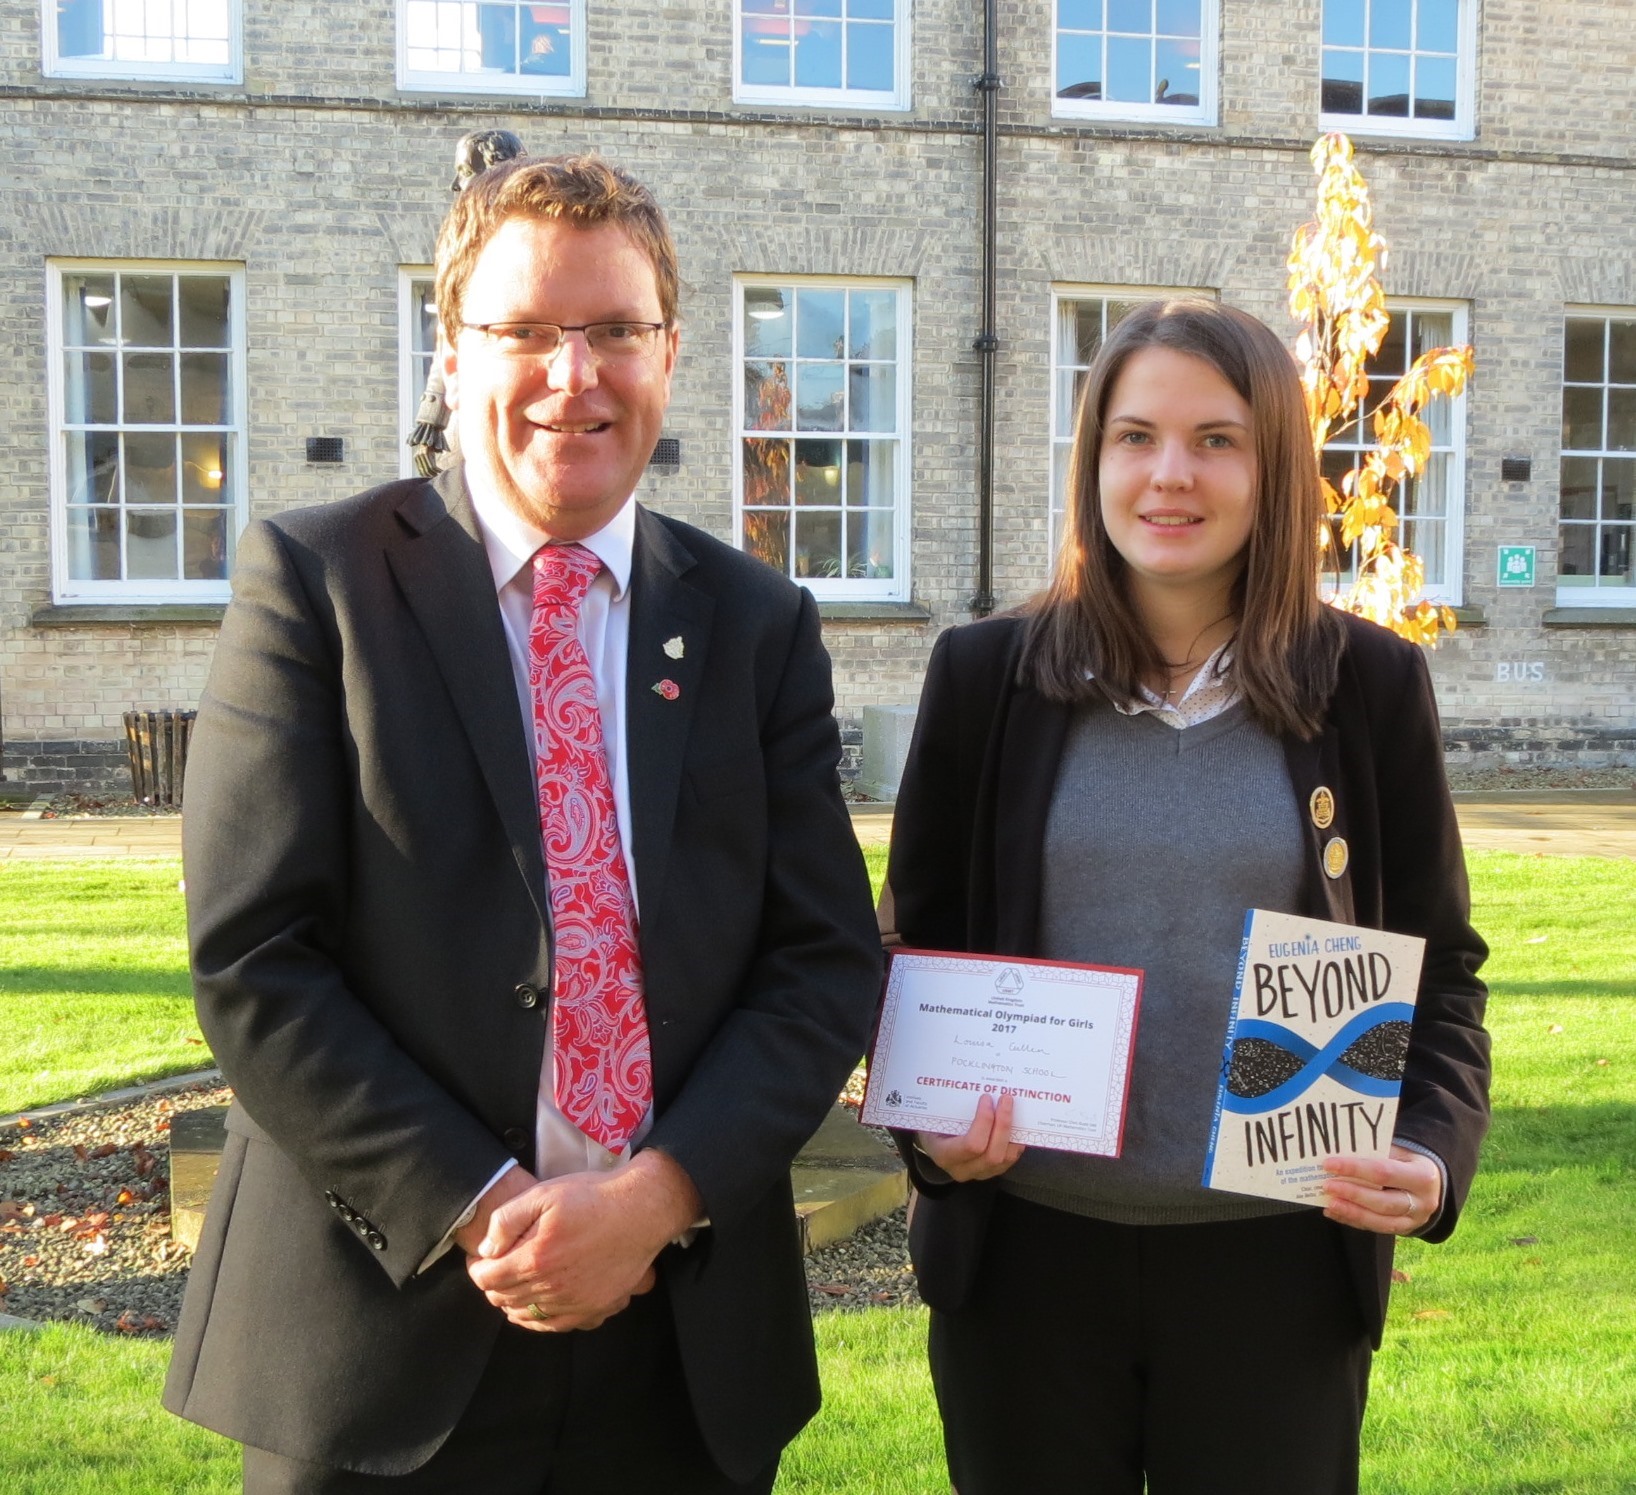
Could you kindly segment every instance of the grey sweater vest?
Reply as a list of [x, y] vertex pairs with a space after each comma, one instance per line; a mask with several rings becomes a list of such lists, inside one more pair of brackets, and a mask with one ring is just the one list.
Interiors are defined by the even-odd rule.
[[1044, 1149], [1029, 1149], [1002, 1181], [1003, 1189], [1037, 1203], [1122, 1224], [1181, 1224], [1255, 1217], [1300, 1208], [1202, 1188], [1202, 1175], [1246, 909], [1295, 910], [1300, 892], [1303, 828], [1279, 742], [1253, 723], [1241, 702], [1208, 721], [1178, 731], [1146, 713], [1129, 717], [1099, 703], [1076, 712], [1061, 760], [1043, 850], [1039, 954], [1048, 959], [1141, 968], [1145, 973], [1121, 1157], [1095, 1158]]

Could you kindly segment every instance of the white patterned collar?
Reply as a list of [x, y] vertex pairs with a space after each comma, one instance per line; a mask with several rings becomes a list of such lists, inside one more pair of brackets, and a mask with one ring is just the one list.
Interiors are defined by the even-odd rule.
[[[1218, 647], [1206, 660], [1177, 701], [1169, 702], [1146, 687], [1139, 685], [1140, 699], [1132, 704], [1115, 703], [1115, 709], [1127, 716], [1151, 714], [1165, 724], [1179, 730], [1205, 722], [1223, 713], [1238, 701], [1239, 696], [1231, 674], [1232, 655], [1230, 641]], [[1086, 670], [1086, 678], [1094, 678], [1092, 671]]]

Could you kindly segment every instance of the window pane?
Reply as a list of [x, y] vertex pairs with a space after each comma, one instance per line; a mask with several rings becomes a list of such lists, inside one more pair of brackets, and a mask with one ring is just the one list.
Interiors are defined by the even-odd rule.
[[897, 350], [895, 321], [896, 295], [889, 291], [853, 291], [850, 296], [849, 355], [856, 359], [895, 359]]
[[1429, 351], [1450, 345], [1453, 340], [1453, 318], [1451, 313], [1435, 311], [1417, 311], [1413, 313], [1410, 343], [1410, 362]]
[[229, 299], [231, 282], [225, 277], [183, 276], [178, 281], [180, 344], [183, 348], [226, 349], [230, 347]]
[[1368, 114], [1387, 117], [1407, 117], [1410, 83], [1410, 59], [1407, 55], [1371, 53], [1369, 57], [1368, 76]]
[[1598, 514], [1599, 462], [1594, 458], [1571, 457], [1562, 459], [1560, 471], [1560, 514], [1563, 519], [1594, 520]]
[[1611, 520], [1629, 521], [1636, 517], [1636, 461], [1615, 458], [1603, 461], [1600, 516], [1604, 521]]
[[743, 443], [743, 487], [745, 508], [760, 505], [784, 505], [790, 501], [791, 444], [788, 440], [776, 440], [764, 438], [747, 438]]
[[1200, 76], [1197, 43], [1160, 41], [1156, 45], [1156, 81], [1154, 89], [1154, 102], [1182, 106], [1196, 106], [1199, 101]]
[[1406, 371], [1409, 365], [1409, 323], [1413, 314], [1401, 312], [1391, 314], [1388, 325], [1377, 352], [1369, 361], [1369, 373], [1383, 375], [1394, 381]]
[[1059, 368], [1055, 377], [1056, 417], [1056, 432], [1064, 437], [1071, 433], [1077, 409], [1078, 397], [1084, 375], [1082, 371], [1069, 368]]
[[1603, 391], [1599, 388], [1567, 387], [1563, 392], [1562, 446], [1567, 449], [1596, 451], [1602, 449], [1602, 403]]
[[895, 368], [890, 365], [877, 364], [850, 367], [851, 407], [849, 413], [848, 428], [855, 431], [894, 432], [896, 428]]
[[1420, 520], [1409, 518], [1403, 523], [1403, 544], [1422, 560], [1425, 587], [1432, 588], [1445, 586], [1447, 578], [1447, 525], [1442, 519]]
[[894, 86], [893, 27], [887, 24], [859, 23], [851, 23], [847, 29], [846, 50], [847, 54], [846, 87], [853, 89], [890, 92]]
[[1365, 42], [1364, 24], [1365, 0], [1324, 0], [1323, 13], [1322, 40], [1326, 46], [1362, 47]]
[[117, 341], [113, 306], [115, 284], [113, 276], [92, 274], [83, 276], [64, 275], [65, 315], [64, 337], [66, 347], [110, 345]]
[[1107, 0], [1107, 29], [1111, 32], [1135, 33], [1150, 36], [1153, 29], [1153, 12], [1151, 0]]
[[1606, 323], [1600, 318], [1570, 318], [1565, 320], [1564, 359], [1564, 379], [1573, 382], [1600, 382], [1604, 376], [1604, 354]]
[[65, 376], [65, 415], [68, 422], [75, 424], [114, 424], [117, 420], [115, 361], [113, 354], [87, 352], [68, 355]]
[[177, 515], [176, 511], [132, 511], [126, 510], [126, 576], [134, 580], [175, 580], [179, 574], [177, 551]]
[[802, 288], [796, 292], [797, 350], [802, 358], [839, 358], [844, 356], [844, 334], [845, 292]]
[[1411, 20], [1413, 0], [1369, 0], [1369, 47], [1409, 50], [1412, 44]]
[[894, 19], [894, 0], [850, 0], [847, 13], [854, 18], [878, 19], [889, 20]]
[[510, 73], [518, 70], [516, 11], [512, 4], [478, 4], [466, 13], [474, 16], [480, 51], [480, 66], [484, 69]]
[[172, 306], [172, 281], [170, 276], [149, 276], [121, 275], [120, 280], [120, 336], [127, 346], [170, 348], [174, 345]]
[[521, 12], [518, 44], [520, 72], [526, 76], [565, 77], [569, 75], [572, 57], [570, 29], [564, 13], [560, 22], [546, 19], [567, 7], [523, 6]]
[[1636, 388], [1615, 388], [1609, 388], [1607, 402], [1608, 427], [1607, 446], [1608, 450], [1627, 451], [1636, 451]]
[[104, 55], [103, 7], [102, 0], [58, 0], [57, 38], [59, 55], [65, 58], [98, 58]]
[[1157, 32], [1161, 35], [1189, 37], [1199, 37], [1201, 28], [1200, 20], [1201, 0], [1157, 0]]
[[832, 17], [839, 18], [843, 13], [843, 0], [794, 0], [794, 13], [798, 16]]
[[202, 433], [193, 433], [182, 436], [182, 503], [190, 505], [220, 505], [228, 500], [229, 465], [227, 455], [227, 442], [224, 436]]
[[1417, 118], [1452, 120], [1455, 116], [1456, 82], [1456, 63], [1454, 59], [1418, 57], [1415, 66], [1415, 98], [1414, 113]]
[[890, 509], [853, 510], [846, 515], [847, 535], [847, 575], [852, 578], [880, 579], [893, 577], [894, 572], [893, 513]]
[[795, 445], [794, 500], [797, 506], [838, 506], [842, 502], [841, 479], [841, 443], [834, 441], [797, 441]]
[[1453, 53], [1458, 49], [1457, 0], [1419, 0], [1418, 8], [1416, 45], [1420, 50]]
[[805, 579], [838, 579], [841, 575], [841, 516], [838, 510], [798, 511], [794, 519], [794, 576]]
[[1595, 525], [1564, 524], [1559, 531], [1558, 584], [1570, 586], [1594, 586], [1594, 559], [1597, 530]]
[[745, 288], [744, 344], [746, 355], [788, 358], [793, 353], [793, 324], [788, 293], [776, 287], [752, 287]]
[[227, 354], [205, 353], [189, 353], [181, 355], [181, 379], [182, 423], [198, 425], [225, 425], [230, 421], [229, 378], [229, 358]]
[[1071, 364], [1088, 364], [1093, 356], [1101, 336], [1101, 302], [1065, 301], [1059, 302], [1055, 361], [1058, 365]]
[[176, 450], [176, 437], [170, 433], [160, 434], [127, 434], [124, 439], [124, 490], [126, 507], [142, 504], [173, 505], [178, 501]]
[[777, 86], [790, 85], [791, 45], [787, 21], [746, 15], [742, 23], [741, 78], [744, 83]]
[[1620, 525], [1613, 527], [1603, 527], [1600, 536], [1598, 574], [1601, 584], [1623, 586], [1636, 582], [1636, 547], [1632, 544], [1636, 536], [1636, 526]]
[[768, 430], [790, 430], [791, 398], [786, 364], [782, 362], [765, 363], [753, 362], [745, 366], [745, 426], [751, 429]]
[[790, 513], [786, 510], [745, 511], [744, 516], [744, 544], [746, 551], [786, 575], [790, 575], [789, 556]]
[[1151, 40], [1110, 36], [1107, 43], [1108, 73], [1105, 97], [1111, 101], [1149, 103], [1153, 101], [1153, 80], [1152, 76], [1153, 46]]
[[802, 363], [797, 365], [796, 396], [796, 426], [798, 430], [815, 431], [837, 431], [843, 429], [843, 367], [838, 364], [820, 364]]
[[169, 424], [175, 422], [174, 378], [174, 359], [169, 353], [146, 352], [124, 354], [123, 421], [128, 424]]
[[[1445, 516], [1448, 512], [1448, 490], [1451, 471], [1448, 455], [1435, 454], [1427, 459], [1424, 469], [1409, 482], [1404, 513], [1423, 518]], [[1434, 403], [1447, 405], [1450, 401], [1440, 400]]]
[[1060, 35], [1058, 43], [1056, 93], [1061, 98], [1094, 100], [1102, 98], [1102, 45], [1100, 36]]
[[895, 503], [894, 477], [897, 443], [892, 441], [849, 441], [847, 445], [846, 502], [851, 507], [892, 507]]
[[70, 508], [67, 513], [68, 574], [72, 581], [115, 581], [120, 580], [119, 515], [117, 510], [105, 508], [96, 509]]
[[1613, 320], [1608, 323], [1609, 381], [1615, 383], [1636, 383], [1636, 321]]
[[1322, 60], [1321, 108], [1325, 113], [1362, 114], [1364, 54], [1360, 52], [1342, 52], [1325, 49]]
[[209, 581], [224, 579], [228, 573], [228, 529], [226, 513], [220, 510], [192, 510], [184, 513], [182, 539], [183, 551], [182, 572], [185, 579]]
[[842, 61], [842, 28], [840, 22], [818, 21], [811, 23], [804, 36], [798, 33], [795, 45], [795, 84], [800, 87], [837, 89], [843, 86]]
[[70, 504], [118, 504], [121, 500], [119, 476], [119, 435], [113, 432], [67, 433], [65, 440], [67, 467], [67, 497]]
[[1100, 30], [1103, 26], [1103, 0], [1058, 0], [1057, 23], [1061, 29]]

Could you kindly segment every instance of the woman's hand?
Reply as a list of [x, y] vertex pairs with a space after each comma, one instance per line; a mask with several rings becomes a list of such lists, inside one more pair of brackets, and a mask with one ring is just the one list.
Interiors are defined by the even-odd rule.
[[1010, 1094], [1001, 1098], [997, 1107], [991, 1095], [979, 1097], [977, 1111], [970, 1126], [964, 1134], [952, 1136], [925, 1132], [917, 1133], [918, 1146], [935, 1164], [958, 1183], [996, 1177], [1008, 1170], [1024, 1152], [1023, 1146], [1009, 1140], [1014, 1102]]
[[1323, 1165], [1330, 1176], [1324, 1187], [1330, 1201], [1323, 1211], [1328, 1218], [1350, 1226], [1379, 1233], [1411, 1235], [1424, 1228], [1439, 1213], [1442, 1202], [1442, 1175], [1436, 1163], [1422, 1154], [1394, 1145], [1387, 1160], [1349, 1155], [1326, 1158]]

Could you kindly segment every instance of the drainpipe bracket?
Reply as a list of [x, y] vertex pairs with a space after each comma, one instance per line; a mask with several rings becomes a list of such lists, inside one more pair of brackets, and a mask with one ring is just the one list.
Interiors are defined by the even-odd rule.
[[983, 332], [976, 337], [971, 345], [973, 350], [985, 354], [997, 352], [1000, 346], [1000, 339], [993, 332]]
[[986, 92], [994, 92], [999, 90], [1004, 86], [1003, 81], [999, 74], [992, 72], [984, 72], [973, 77], [972, 85], [975, 90]]

